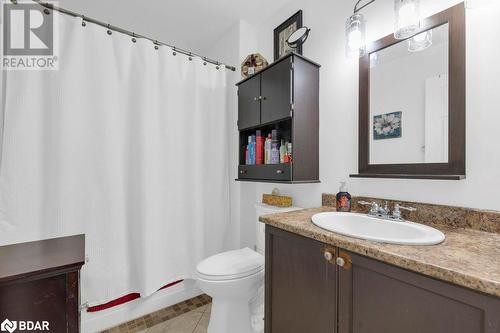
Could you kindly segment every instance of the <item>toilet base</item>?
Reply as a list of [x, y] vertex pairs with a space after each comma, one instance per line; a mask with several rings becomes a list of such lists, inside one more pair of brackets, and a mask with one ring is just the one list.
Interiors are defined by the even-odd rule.
[[256, 333], [252, 330], [251, 323], [250, 312], [248, 303], [237, 302], [229, 300], [221, 300], [213, 299], [212, 310], [207, 333]]
[[208, 280], [198, 277], [197, 281], [201, 290], [212, 297], [212, 301], [211, 314], [207, 333], [263, 333], [263, 315], [264, 269], [257, 273], [240, 279], [222, 280], [217, 281], [213, 280]]

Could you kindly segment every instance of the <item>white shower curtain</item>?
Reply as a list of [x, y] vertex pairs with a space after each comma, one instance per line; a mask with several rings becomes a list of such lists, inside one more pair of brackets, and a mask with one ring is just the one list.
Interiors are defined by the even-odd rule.
[[83, 28], [80, 19], [59, 15], [60, 23], [59, 71], [3, 71], [2, 115], [3, 119], [2, 150], [0, 173], [0, 245], [82, 233], [86, 234], [86, 253], [89, 260], [82, 269], [82, 301], [88, 301], [90, 305], [100, 304], [132, 292], [150, 295], [167, 283], [191, 276], [198, 261], [223, 249], [229, 221], [229, 190], [227, 146], [226, 72], [196, 58], [191, 61], [184, 55], [174, 56], [167, 46], [156, 50], [151, 42], [139, 39], [134, 44], [130, 37], [116, 32], [109, 36], [102, 27], [90, 24]]

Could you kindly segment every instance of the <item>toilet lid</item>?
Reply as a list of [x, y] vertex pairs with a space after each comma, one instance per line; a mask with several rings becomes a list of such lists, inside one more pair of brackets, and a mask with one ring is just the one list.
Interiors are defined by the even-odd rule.
[[243, 248], [243, 249], [225, 252], [209, 257], [198, 264], [197, 269], [197, 273], [201, 278], [211, 280], [224, 280], [242, 278], [256, 273], [260, 271], [264, 268], [265, 259], [262, 255], [248, 248]]

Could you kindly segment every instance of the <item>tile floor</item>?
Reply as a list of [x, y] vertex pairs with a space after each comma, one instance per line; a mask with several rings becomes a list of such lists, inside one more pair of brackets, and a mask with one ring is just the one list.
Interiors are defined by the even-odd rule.
[[149, 333], [153, 332], [157, 333], [161, 332], [168, 333], [202, 333], [207, 331], [208, 324], [211, 310], [211, 298], [206, 295], [201, 295], [179, 303], [135, 319], [104, 331], [100, 333]]
[[196, 309], [178, 316], [172, 319], [168, 320], [164, 322], [142, 331], [139, 333], [206, 333], [209, 321], [210, 316], [211, 304], [208, 304]]

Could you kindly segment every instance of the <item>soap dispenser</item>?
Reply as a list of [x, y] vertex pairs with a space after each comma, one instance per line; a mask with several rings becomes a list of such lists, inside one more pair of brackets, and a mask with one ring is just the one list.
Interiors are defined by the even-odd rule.
[[336, 210], [339, 212], [350, 212], [351, 210], [351, 195], [348, 193], [347, 188], [347, 184], [344, 180], [341, 184], [340, 189], [336, 196]]

